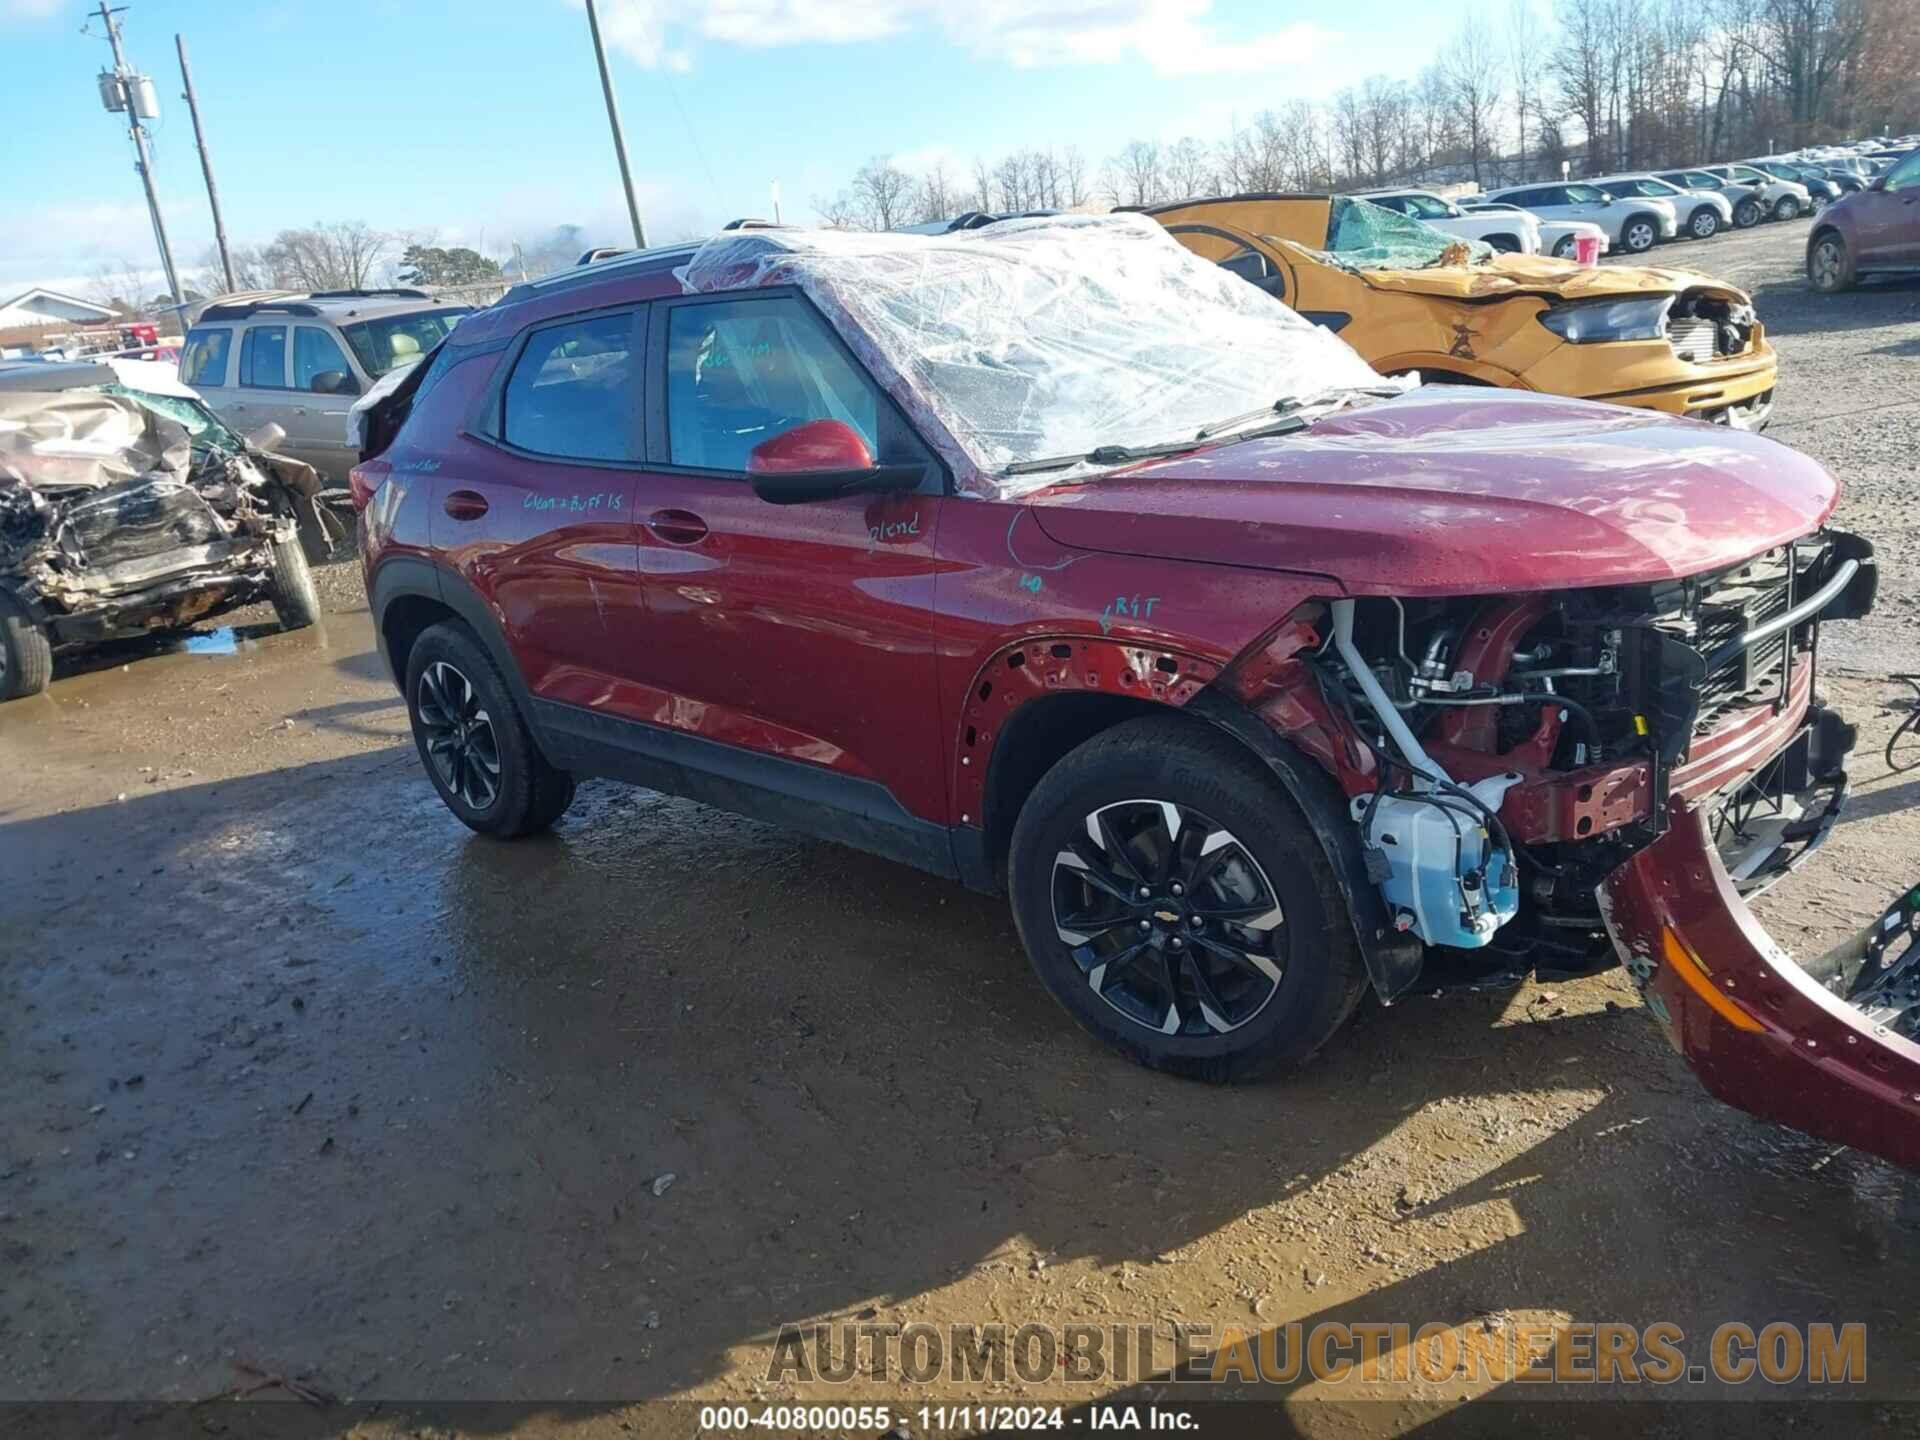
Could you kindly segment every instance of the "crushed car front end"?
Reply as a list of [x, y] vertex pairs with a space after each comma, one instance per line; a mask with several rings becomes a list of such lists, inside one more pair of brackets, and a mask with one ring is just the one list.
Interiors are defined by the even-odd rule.
[[278, 556], [295, 540], [297, 503], [319, 489], [310, 467], [256, 450], [215, 418], [190, 391], [166, 393], [129, 387], [108, 365], [81, 365], [15, 370], [0, 377], [0, 582], [57, 649], [175, 629], [272, 595]]
[[[1825, 527], [1737, 564], [1666, 582], [1458, 599], [1372, 597], [1310, 606], [1267, 654], [1251, 696], [1262, 718], [1328, 769], [1348, 796], [1395, 941], [1419, 940], [1420, 966], [1401, 970], [1401, 993], [1512, 985], [1528, 974], [1565, 979], [1623, 963], [1673, 1044], [1718, 1099], [1771, 1119], [1920, 1169], [1920, 891], [1830, 955], [1796, 963], [1754, 917], [1748, 903], [1813, 855], [1842, 815], [1855, 729], [1818, 697], [1816, 678], [1822, 626], [1868, 613], [1877, 579], [1871, 545], [1844, 530]], [[1421, 840], [1422, 806], [1433, 798], [1446, 808]], [[1419, 772], [1428, 761], [1447, 783], [1429, 786]], [[1416, 760], [1393, 733], [1404, 725]]]

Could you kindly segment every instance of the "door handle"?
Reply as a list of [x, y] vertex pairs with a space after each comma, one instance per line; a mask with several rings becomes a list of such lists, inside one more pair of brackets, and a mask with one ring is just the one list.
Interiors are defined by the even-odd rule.
[[662, 509], [651, 514], [645, 522], [646, 526], [662, 539], [671, 544], [684, 545], [696, 544], [710, 533], [706, 522], [693, 513], [678, 509]]
[[449, 492], [443, 503], [444, 512], [454, 519], [465, 521], [479, 519], [488, 512], [489, 504], [485, 497], [477, 492], [462, 489]]

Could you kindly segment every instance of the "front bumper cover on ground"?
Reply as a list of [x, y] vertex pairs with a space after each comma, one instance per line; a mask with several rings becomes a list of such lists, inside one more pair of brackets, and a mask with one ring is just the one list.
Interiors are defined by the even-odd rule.
[[[1910, 894], [1850, 941], [1816, 960], [1796, 962], [1759, 925], [1721, 862], [1706, 809], [1677, 796], [1670, 801], [1666, 834], [1610, 875], [1599, 891], [1604, 916], [1620, 957], [1679, 1053], [1716, 1098], [1754, 1114], [1920, 1171], [1920, 1048], [1884, 1006], [1868, 999], [1920, 971], [1920, 944], [1909, 939], [1903, 955], [1892, 942], [1920, 926], [1920, 902]], [[1809, 848], [1825, 837], [1838, 806], [1837, 794], [1810, 838]]]

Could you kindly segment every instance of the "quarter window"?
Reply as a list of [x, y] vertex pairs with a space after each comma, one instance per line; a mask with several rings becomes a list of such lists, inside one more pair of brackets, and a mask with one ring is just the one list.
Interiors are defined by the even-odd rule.
[[854, 428], [882, 463], [907, 458], [913, 443], [898, 432], [871, 381], [856, 369], [813, 312], [796, 298], [783, 296], [674, 306], [669, 314], [665, 401], [671, 464], [743, 474], [754, 446], [808, 420], [835, 419]]
[[635, 315], [629, 312], [567, 322], [535, 331], [518, 358], [504, 391], [501, 422], [503, 438], [514, 446], [553, 457], [607, 461], [630, 461], [640, 459], [638, 370], [634, 348]]
[[225, 385], [232, 331], [224, 328], [195, 328], [189, 332], [183, 350], [181, 369], [183, 382], [191, 386], [220, 387]]
[[242, 340], [239, 385], [255, 388], [286, 389], [286, 369], [288, 326], [250, 326]]
[[[340, 372], [352, 382], [353, 372], [337, 342], [326, 331], [306, 326], [296, 327], [293, 352], [293, 389], [309, 390], [316, 375], [328, 372]], [[336, 393], [350, 393], [344, 390]]]

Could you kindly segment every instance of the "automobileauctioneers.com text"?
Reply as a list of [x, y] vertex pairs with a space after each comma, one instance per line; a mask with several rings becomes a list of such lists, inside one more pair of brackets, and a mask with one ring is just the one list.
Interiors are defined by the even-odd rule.
[[846, 1322], [781, 1327], [764, 1380], [837, 1383], [895, 1378], [911, 1383], [1127, 1383], [1150, 1379], [1195, 1383], [1426, 1382], [1671, 1385], [1678, 1383], [1859, 1385], [1868, 1377], [1865, 1324], [1726, 1323], [1695, 1337], [1673, 1322], [1514, 1322], [1499, 1325], [1328, 1321], [1255, 1330], [1176, 1323], [1167, 1334], [1150, 1325], [953, 1324]]

